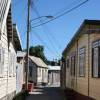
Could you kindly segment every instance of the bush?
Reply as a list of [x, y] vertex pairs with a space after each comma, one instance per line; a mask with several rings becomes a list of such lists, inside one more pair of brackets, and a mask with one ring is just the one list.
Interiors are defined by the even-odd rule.
[[25, 100], [26, 96], [30, 95], [29, 94], [28, 91], [25, 90], [21, 92], [15, 95], [16, 96], [12, 99], [15, 100]]

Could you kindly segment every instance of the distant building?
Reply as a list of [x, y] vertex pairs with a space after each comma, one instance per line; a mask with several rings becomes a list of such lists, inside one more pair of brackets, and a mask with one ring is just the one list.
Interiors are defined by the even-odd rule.
[[17, 54], [17, 60], [16, 73], [16, 91], [17, 93], [22, 91], [23, 85], [24, 83], [25, 85], [25, 62], [26, 52], [20, 51], [18, 51]]
[[48, 66], [44, 63], [42, 59], [37, 57], [31, 56], [29, 56], [29, 82], [32, 82], [36, 85], [46, 85], [48, 81]]
[[60, 86], [60, 68], [62, 67], [58, 66], [48, 66], [48, 83], [49, 85]]
[[65, 92], [68, 99], [69, 96], [69, 99], [67, 100], [100, 100], [100, 20], [84, 20], [84, 21], [74, 36], [71, 40], [70, 42], [64, 50], [63, 52], [63, 56], [64, 58], [63, 63], [61, 69], [61, 86], [67, 91]]

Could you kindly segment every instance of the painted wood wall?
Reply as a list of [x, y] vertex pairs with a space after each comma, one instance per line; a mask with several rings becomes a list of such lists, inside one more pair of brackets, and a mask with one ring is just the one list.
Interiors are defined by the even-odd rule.
[[[8, 94], [12, 93], [12, 92], [16, 91], [16, 75], [12, 76], [14, 75], [9, 76], [9, 66], [10, 68], [9, 61], [9, 56], [8, 45], [7, 32], [6, 28], [7, 30], [6, 25], [2, 34], [1, 33], [1, 38], [0, 43], [4, 49], [5, 50], [4, 57], [4, 68], [3, 77], [0, 78], [0, 98], [1, 98], [7, 95]], [[11, 52], [12, 53], [16, 56], [16, 53], [12, 44], [11, 42], [10, 45], [9, 49]]]
[[[49, 82], [48, 81], [48, 69], [46, 68], [40, 67], [35, 64], [30, 60], [29, 61], [29, 66], [31, 67], [32, 71], [32, 77], [29, 76], [29, 81], [32, 81], [38, 84], [45, 83]], [[29, 72], [30, 72], [30, 71], [29, 70]]]
[[6, 23], [8, 12], [10, 6], [11, 0], [9, 0], [8, 3], [7, 8], [5, 13], [4, 22], [3, 20], [2, 28], [0, 30], [1, 30], [0, 39], [0, 44], [4, 50], [4, 66], [3, 70], [4, 68], [3, 73], [3, 77], [0, 77], [0, 99], [7, 96], [7, 95], [11, 94], [16, 91], [16, 74], [14, 75], [9, 76], [9, 66], [10, 68], [9, 61], [9, 50], [10, 50], [12, 54], [13, 53], [16, 57], [16, 53], [12, 44], [11, 42], [10, 45], [10, 46], [8, 51], [8, 40], [7, 36], [8, 38], [7, 33], [7, 28]]
[[[69, 88], [70, 88], [86, 96], [88, 96], [88, 95], [93, 98], [97, 100], [100, 100], [100, 78], [93, 78], [92, 75], [92, 42], [99, 39], [100, 41], [100, 32], [99, 34], [97, 33], [93, 33], [89, 35], [90, 41], [89, 39], [90, 43], [89, 41], [89, 47], [88, 44], [88, 34], [85, 34], [85, 33], [79, 37], [71, 46], [68, 52], [64, 53], [67, 55], [65, 55], [66, 57], [66, 61], [69, 57], [70, 58], [71, 53], [76, 51], [76, 62], [75, 73], [76, 71], [75, 77], [71, 76], [70, 73], [70, 69], [71, 71], [70, 66], [71, 66], [70, 64], [68, 69], [66, 66], [66, 87]], [[85, 77], [79, 77], [79, 49], [81, 48], [84, 47], [86, 48], [85, 61], [86, 61], [85, 64]], [[100, 28], [100, 26], [91, 25], [90, 28]], [[86, 26], [87, 29], [90, 26]], [[71, 62], [70, 63], [71, 65]]]

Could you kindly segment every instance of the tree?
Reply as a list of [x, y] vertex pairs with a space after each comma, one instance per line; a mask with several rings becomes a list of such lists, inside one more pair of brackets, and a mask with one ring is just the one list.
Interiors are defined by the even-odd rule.
[[44, 47], [42, 45], [38, 45], [36, 46], [31, 46], [29, 49], [29, 54], [32, 56], [38, 57], [42, 59], [46, 64], [47, 62], [47, 60], [44, 54]]

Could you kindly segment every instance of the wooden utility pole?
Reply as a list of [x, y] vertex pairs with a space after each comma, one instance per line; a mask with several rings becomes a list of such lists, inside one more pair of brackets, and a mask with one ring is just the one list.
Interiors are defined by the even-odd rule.
[[28, 80], [29, 66], [29, 40], [30, 26], [30, 5], [31, 1], [30, 3], [31, 0], [28, 0], [28, 6], [27, 13], [28, 11], [27, 20], [27, 46], [26, 44], [27, 49], [26, 60], [26, 70], [25, 83], [25, 90], [28, 90]]

